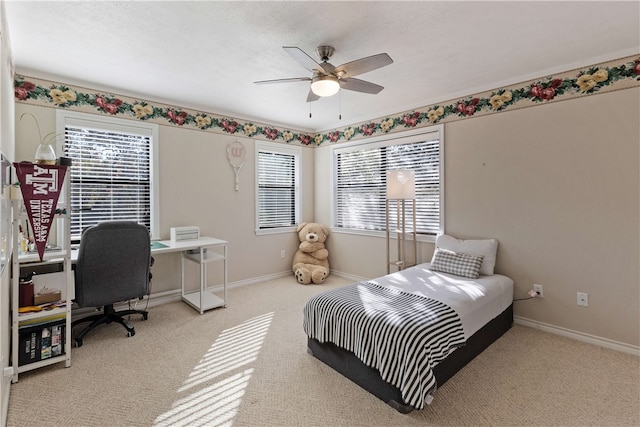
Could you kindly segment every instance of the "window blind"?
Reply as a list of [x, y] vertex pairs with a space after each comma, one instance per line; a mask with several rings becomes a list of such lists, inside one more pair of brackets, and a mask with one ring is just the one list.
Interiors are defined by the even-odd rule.
[[269, 151], [258, 151], [258, 228], [263, 229], [292, 226], [296, 223], [296, 175], [295, 171], [296, 165], [296, 156], [291, 154], [273, 152]]
[[[361, 230], [382, 231], [386, 230], [386, 170], [409, 169], [415, 171], [416, 197], [416, 233], [428, 235], [437, 235], [440, 230], [441, 199], [440, 190], [440, 139], [431, 137], [426, 140], [401, 144], [377, 146], [353, 150], [336, 151], [335, 160], [336, 172], [335, 211], [335, 226], [339, 228]], [[391, 201], [391, 216], [395, 215], [395, 201]], [[408, 203], [407, 218], [412, 215], [412, 209]]]
[[102, 221], [111, 220], [132, 220], [151, 228], [151, 135], [109, 131], [68, 125], [65, 129], [64, 148], [65, 156], [70, 157], [73, 165], [70, 169], [71, 213], [71, 241], [79, 241], [83, 230]]

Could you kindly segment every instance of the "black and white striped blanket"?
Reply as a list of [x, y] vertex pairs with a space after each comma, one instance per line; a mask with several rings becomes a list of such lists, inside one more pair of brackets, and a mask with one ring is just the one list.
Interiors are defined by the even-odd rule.
[[368, 282], [360, 282], [351, 285], [322, 293], [314, 297], [305, 305], [303, 326], [306, 334], [322, 343], [331, 342], [354, 353], [364, 364], [378, 370], [382, 379], [399, 388], [406, 404], [422, 409], [429, 396], [438, 387], [432, 370], [435, 365], [444, 359], [453, 351], [465, 343], [462, 325], [458, 315], [452, 308], [440, 302], [419, 295], [403, 292]]

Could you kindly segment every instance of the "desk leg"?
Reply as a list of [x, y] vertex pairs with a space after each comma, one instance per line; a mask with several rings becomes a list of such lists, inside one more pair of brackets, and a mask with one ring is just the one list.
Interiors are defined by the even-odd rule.
[[204, 314], [204, 294], [206, 291], [206, 264], [204, 261], [204, 247], [200, 247], [200, 314]]
[[182, 253], [180, 254], [181, 264], [181, 295], [183, 300], [184, 300], [185, 294], [185, 267], [184, 254]]
[[224, 267], [224, 274], [223, 291], [224, 303], [223, 307], [227, 308], [227, 268], [228, 254], [227, 252], [228, 248], [226, 244], [224, 246], [224, 261], [223, 259]]

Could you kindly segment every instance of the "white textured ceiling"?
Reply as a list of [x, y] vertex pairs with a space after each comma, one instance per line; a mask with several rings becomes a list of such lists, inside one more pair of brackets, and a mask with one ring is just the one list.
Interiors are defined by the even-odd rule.
[[[4, 0], [16, 73], [39, 77], [237, 118], [316, 132], [384, 116], [566, 70], [640, 53], [640, 2], [585, 1], [553, 2], [433, 2], [360, 2], [129, 1], [51, 1], [39, 2]], [[315, 46], [327, 44], [336, 47], [330, 62], [335, 65], [383, 52], [388, 53], [395, 63], [357, 77], [386, 87], [378, 96], [347, 91], [311, 104], [312, 119], [307, 101], [308, 82], [256, 86], [253, 81], [308, 76], [312, 74], [291, 59], [281, 46], [297, 46], [315, 57]]]

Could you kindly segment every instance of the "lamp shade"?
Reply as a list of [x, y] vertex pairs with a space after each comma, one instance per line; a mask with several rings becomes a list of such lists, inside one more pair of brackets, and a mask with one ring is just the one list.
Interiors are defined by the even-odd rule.
[[413, 170], [391, 170], [386, 172], [386, 195], [387, 199], [415, 199], [415, 174]]
[[319, 76], [314, 78], [313, 79], [311, 85], [312, 92], [318, 96], [325, 97], [331, 96], [337, 93], [340, 89], [340, 85], [338, 81], [335, 77], [331, 76]]

